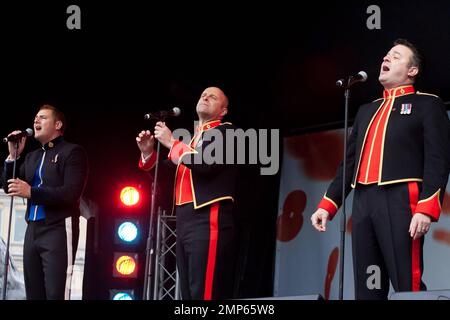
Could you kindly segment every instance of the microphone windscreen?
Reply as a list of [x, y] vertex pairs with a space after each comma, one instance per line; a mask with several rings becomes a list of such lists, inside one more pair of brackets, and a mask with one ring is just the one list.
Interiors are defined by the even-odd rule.
[[176, 117], [180, 115], [181, 113], [181, 112], [180, 108], [176, 107], [175, 107], [171, 110], [173, 110], [173, 115]]
[[361, 82], [365, 82], [368, 78], [368, 76], [366, 72], [365, 71], [361, 71], [357, 74], [361, 77]]
[[344, 79], [340, 79], [336, 82], [336, 86], [341, 87], [345, 86], [344, 85]]

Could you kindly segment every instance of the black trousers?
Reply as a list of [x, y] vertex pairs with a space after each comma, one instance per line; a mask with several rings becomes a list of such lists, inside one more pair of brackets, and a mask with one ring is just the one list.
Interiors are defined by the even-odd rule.
[[70, 288], [75, 257], [79, 235], [79, 217], [72, 217], [58, 222], [54, 224], [48, 225], [42, 220], [29, 222], [26, 231], [24, 245], [24, 275], [26, 294], [28, 300], [61, 300], [70, 298]]
[[233, 298], [235, 262], [235, 245], [234, 241], [235, 231], [233, 212], [233, 205], [231, 201], [220, 201], [199, 209], [195, 210], [192, 203], [176, 207], [177, 223], [176, 221], [177, 235], [176, 251], [177, 261], [177, 267], [180, 279], [180, 286], [182, 299], [187, 300], [194, 299], [198, 300], [225, 299]]
[[355, 293], [356, 299], [387, 299], [389, 291], [389, 279], [395, 291], [412, 291], [427, 290], [421, 279], [423, 271], [423, 236], [415, 241], [410, 237], [409, 228], [413, 213], [418, 201], [420, 185], [414, 181], [383, 186], [379, 186], [375, 184], [367, 185], [358, 184], [355, 190], [352, 215], [352, 240]]

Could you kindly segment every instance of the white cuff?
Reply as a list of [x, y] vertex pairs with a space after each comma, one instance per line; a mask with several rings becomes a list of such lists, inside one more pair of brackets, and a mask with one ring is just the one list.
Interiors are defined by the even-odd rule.
[[149, 160], [153, 153], [153, 150], [147, 157], [144, 157], [142, 152], [141, 154], [141, 160], [144, 165], [148, 160]]
[[[5, 160], [5, 163], [10, 163], [14, 162], [14, 159], [10, 158], [9, 154], [8, 156]], [[19, 157], [21, 156], [17, 157], [17, 160], [21, 158]]]

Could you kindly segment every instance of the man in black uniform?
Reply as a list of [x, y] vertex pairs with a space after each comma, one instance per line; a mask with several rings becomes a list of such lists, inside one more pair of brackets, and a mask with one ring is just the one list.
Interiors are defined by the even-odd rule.
[[[204, 90], [196, 106], [199, 122], [194, 136], [189, 144], [174, 139], [172, 133], [164, 122], [157, 122], [153, 135], [148, 131], [142, 131], [136, 139], [138, 146], [142, 153], [139, 165], [141, 169], [148, 171], [154, 167], [156, 160], [156, 152], [154, 152], [154, 137], [164, 146], [170, 149], [169, 160], [165, 161], [173, 176], [165, 178], [175, 182], [173, 203], [176, 213], [177, 242], [176, 247], [177, 266], [180, 277], [182, 299], [202, 299], [207, 300], [232, 298], [234, 279], [235, 258], [234, 241], [236, 232], [233, 214], [237, 169], [236, 164], [226, 164], [226, 130], [235, 130], [234, 126], [229, 123], [221, 123], [222, 118], [228, 111], [228, 99], [221, 89], [212, 86]], [[224, 141], [220, 147], [222, 156], [220, 161], [210, 163], [202, 157], [218, 136]]]
[[[87, 156], [83, 148], [77, 145], [66, 142], [63, 138], [66, 121], [63, 113], [51, 105], [43, 105], [35, 116], [34, 123], [35, 139], [41, 143], [42, 147], [28, 154], [24, 157], [21, 155], [25, 145], [26, 138], [21, 139], [17, 151], [19, 170], [17, 178], [12, 179], [13, 161], [16, 152], [13, 141], [8, 143], [9, 154], [2, 172], [2, 184], [5, 192], [12, 196], [18, 196], [27, 199], [27, 209], [25, 217], [28, 224], [26, 231], [24, 243], [24, 276], [27, 299], [52, 300], [70, 299], [70, 287], [79, 234], [79, 202], [87, 180], [88, 170]], [[10, 135], [19, 133], [21, 131], [14, 131]]]
[[[415, 46], [406, 40], [398, 39], [382, 61], [379, 79], [384, 88], [383, 98], [361, 106], [357, 114], [349, 140], [346, 160], [348, 171], [345, 180], [347, 196], [351, 188], [355, 189], [352, 214], [352, 239], [355, 293], [356, 299], [386, 299], [389, 291], [389, 279], [395, 291], [415, 291], [427, 289], [421, 279], [423, 271], [423, 246], [424, 236], [430, 228], [430, 223], [438, 221], [449, 173], [450, 160], [449, 121], [443, 102], [437, 96], [416, 92], [413, 85], [418, 74], [421, 70], [421, 58]], [[334, 180], [330, 185], [316, 211], [311, 218], [313, 226], [319, 231], [326, 231], [326, 221], [333, 218], [341, 204], [342, 184], [342, 164]], [[368, 279], [374, 270], [380, 270], [380, 285], [375, 282], [368, 285]]]

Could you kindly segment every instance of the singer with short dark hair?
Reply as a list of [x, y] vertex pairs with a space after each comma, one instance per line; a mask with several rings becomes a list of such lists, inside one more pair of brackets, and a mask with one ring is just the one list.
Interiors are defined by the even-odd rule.
[[[65, 141], [63, 136], [66, 125], [66, 121], [63, 113], [53, 106], [49, 105], [42, 105], [34, 118], [34, 138], [41, 144], [40, 148], [23, 156], [23, 152], [26, 141], [26, 136], [19, 136], [17, 154], [18, 176], [13, 180], [13, 161], [16, 155], [15, 141], [8, 142], [9, 154], [2, 171], [2, 182], [3, 188], [8, 195], [21, 197], [27, 199], [27, 208], [25, 216], [27, 223], [23, 255], [26, 296], [28, 300], [61, 300], [70, 298], [70, 286], [79, 234], [80, 199], [86, 184], [88, 173], [88, 162], [86, 153], [82, 147]], [[15, 131], [9, 135], [10, 139], [21, 131]]]
[[[386, 299], [389, 292], [389, 281], [395, 291], [412, 291], [427, 290], [422, 280], [424, 235], [429, 231], [431, 222], [438, 222], [449, 173], [450, 160], [449, 121], [443, 101], [437, 96], [417, 91], [414, 87], [415, 80], [422, 69], [422, 58], [415, 46], [408, 41], [400, 39], [396, 41], [383, 59], [378, 78], [384, 89], [382, 97], [359, 107], [349, 139], [346, 159], [347, 172], [344, 178], [341, 164], [334, 179], [328, 188], [316, 211], [311, 218], [312, 224], [318, 231], [325, 232], [327, 221], [333, 218], [341, 205], [343, 179], [345, 179], [345, 197], [354, 188], [354, 196], [352, 214], [352, 239], [355, 294], [356, 299]], [[369, 277], [373, 274], [374, 266], [379, 268], [380, 286], [371, 286]]]
[[[222, 122], [222, 118], [228, 113], [228, 98], [220, 88], [211, 87], [204, 90], [196, 106], [199, 122], [191, 142], [183, 142], [174, 139], [171, 131], [163, 121], [156, 122], [153, 136], [149, 130], [140, 132], [136, 140], [142, 155], [139, 164], [140, 169], [150, 171], [155, 165], [157, 153], [153, 151], [155, 138], [164, 146], [170, 150], [168, 159], [163, 162], [173, 175], [165, 178], [176, 183], [169, 192], [173, 192], [173, 209], [176, 213], [176, 259], [180, 280], [181, 298], [185, 300], [195, 299], [199, 300], [224, 299], [233, 298], [235, 259], [235, 224], [233, 212], [237, 174], [236, 164], [217, 163], [207, 164], [201, 159], [195, 158], [200, 154], [214, 141], [214, 133], [223, 136], [223, 147], [227, 146], [225, 130], [235, 128], [232, 124]], [[226, 147], [223, 154], [225, 159]]]

